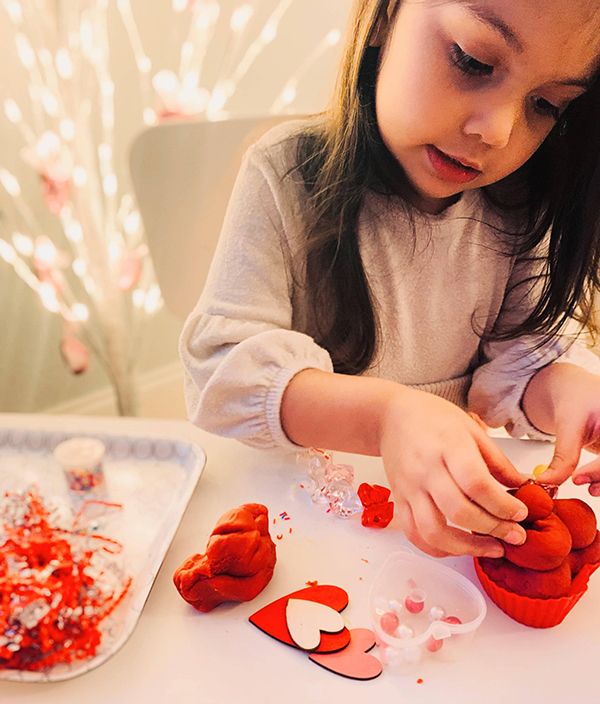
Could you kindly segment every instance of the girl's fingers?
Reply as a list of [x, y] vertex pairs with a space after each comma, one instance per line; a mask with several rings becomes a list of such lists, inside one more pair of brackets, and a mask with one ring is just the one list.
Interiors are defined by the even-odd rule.
[[428, 545], [433, 545], [451, 555], [463, 555], [501, 557], [505, 554], [501, 544], [493, 538], [489, 537], [473, 535], [457, 528], [447, 525], [445, 517], [437, 507], [429, 495], [423, 493], [416, 496], [411, 504], [411, 508], [415, 526], [421, 539]]
[[[502, 520], [519, 522], [527, 516], [527, 509], [524, 504], [506, 491], [504, 487], [492, 477], [484, 459], [478, 450], [478, 445], [461, 444], [461, 446], [450, 451], [446, 455], [445, 460], [447, 469], [465, 496], [490, 514]], [[522, 478], [518, 485], [523, 483]]]
[[596, 482], [591, 484], [588, 490], [590, 495], [594, 497], [600, 497], [600, 482]]
[[510, 488], [516, 488], [520, 486], [524, 483], [525, 479], [514, 466], [492, 439], [482, 430], [482, 426], [478, 425], [473, 434], [482, 457], [487, 466], [489, 471], [495, 479]]
[[423, 552], [433, 557], [447, 557], [451, 555], [438, 548], [428, 544], [423, 540], [416, 527], [411, 507], [406, 500], [395, 500], [395, 504], [397, 520], [399, 521], [403, 531], [410, 542]]
[[434, 484], [430, 489], [430, 496], [444, 518], [459, 527], [475, 533], [491, 536], [515, 545], [522, 545], [526, 539], [526, 534], [523, 528], [514, 522], [501, 520], [485, 511], [468, 499], [460, 490], [453, 480], [451, 476], [446, 473], [437, 477]]
[[595, 459], [593, 461], [578, 468], [573, 475], [572, 479], [574, 484], [578, 485], [600, 483], [600, 459]]
[[555, 451], [547, 470], [537, 477], [537, 480], [542, 483], [559, 485], [563, 483], [568, 477], [572, 475], [578, 464], [584, 442], [583, 439], [585, 423], [571, 423], [569, 424], [563, 424], [557, 428]]

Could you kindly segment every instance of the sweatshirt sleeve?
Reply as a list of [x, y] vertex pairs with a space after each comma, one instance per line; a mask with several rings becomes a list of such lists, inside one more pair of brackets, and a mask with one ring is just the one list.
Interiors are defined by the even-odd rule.
[[[468, 400], [468, 408], [476, 413], [492, 428], [504, 427], [514, 437], [527, 436], [532, 439], [553, 440], [553, 436], [541, 432], [530, 423], [522, 408], [522, 401], [527, 385], [536, 372], [549, 364], [558, 363], [571, 363], [582, 367], [593, 373], [600, 374], [600, 360], [583, 342], [586, 336], [579, 324], [572, 319], [557, 336], [542, 344], [539, 337], [526, 336], [506, 341], [482, 343], [482, 363], [474, 372]], [[545, 258], [534, 257], [517, 260], [507, 288], [507, 294], [496, 324], [502, 329], [517, 323], [528, 315], [538, 294], [541, 281], [538, 277]]]
[[294, 224], [293, 215], [294, 208], [270, 159], [256, 145], [246, 154], [233, 191], [205, 288], [197, 306], [185, 323], [180, 340], [180, 353], [185, 369], [184, 388], [188, 417], [200, 428], [219, 435], [235, 438], [253, 447], [298, 449], [285, 435], [280, 418], [281, 402], [286, 386], [294, 375], [306, 368], [334, 371], [330, 355], [308, 335], [293, 330], [291, 237], [288, 231]]

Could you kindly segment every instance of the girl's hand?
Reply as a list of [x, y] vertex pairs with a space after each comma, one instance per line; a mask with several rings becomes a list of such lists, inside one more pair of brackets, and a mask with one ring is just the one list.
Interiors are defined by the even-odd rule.
[[[538, 477], [539, 481], [551, 484], [562, 484], [571, 474], [576, 485], [589, 484], [589, 492], [591, 496], [600, 497], [600, 458], [576, 469], [582, 448], [600, 455], [600, 376], [589, 372], [582, 368], [571, 364], [563, 363], [549, 366], [539, 372], [530, 384], [545, 384], [549, 398], [545, 398], [548, 411], [552, 416], [552, 420], [546, 420], [547, 425], [553, 421], [555, 427], [549, 431], [556, 435], [556, 444], [553, 458], [547, 470]], [[524, 404], [525, 412], [535, 414], [535, 410]], [[540, 389], [533, 388], [534, 393]]]
[[450, 402], [428, 393], [404, 387], [388, 401], [381, 428], [380, 449], [388, 479], [391, 485], [401, 526], [409, 539], [421, 550], [436, 557], [467, 554], [477, 556], [502, 557], [505, 551], [497, 538], [518, 545], [525, 541], [525, 531], [516, 523], [526, 518], [527, 508], [501, 486], [519, 487], [524, 479], [476, 421]]

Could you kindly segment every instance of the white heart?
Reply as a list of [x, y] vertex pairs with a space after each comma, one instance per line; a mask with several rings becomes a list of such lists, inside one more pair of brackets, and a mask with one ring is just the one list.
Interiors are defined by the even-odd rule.
[[299, 648], [309, 651], [315, 650], [319, 646], [321, 639], [321, 631], [332, 633], [338, 633], [344, 629], [344, 620], [339, 612], [328, 606], [317, 602], [300, 599], [289, 599], [286, 608], [286, 620], [289, 633], [292, 640]]

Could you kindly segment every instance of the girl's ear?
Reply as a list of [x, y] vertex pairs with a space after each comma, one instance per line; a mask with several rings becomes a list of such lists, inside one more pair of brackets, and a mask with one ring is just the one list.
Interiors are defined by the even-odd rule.
[[374, 29], [373, 34], [368, 44], [373, 47], [381, 47], [385, 41], [391, 21], [397, 6], [400, 0], [389, 0], [382, 5], [379, 16]]

